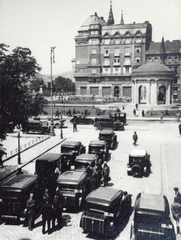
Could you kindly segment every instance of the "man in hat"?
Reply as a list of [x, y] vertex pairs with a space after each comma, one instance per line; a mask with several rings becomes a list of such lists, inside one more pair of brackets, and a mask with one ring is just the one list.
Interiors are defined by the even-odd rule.
[[138, 139], [138, 136], [136, 132], [134, 132], [133, 137], [133, 142], [134, 140], [133, 145], [137, 146], [136, 145]]
[[179, 191], [179, 189], [180, 188], [176, 187], [173, 189], [175, 192], [175, 196], [177, 199], [177, 203], [178, 201], [181, 205], [181, 195]]

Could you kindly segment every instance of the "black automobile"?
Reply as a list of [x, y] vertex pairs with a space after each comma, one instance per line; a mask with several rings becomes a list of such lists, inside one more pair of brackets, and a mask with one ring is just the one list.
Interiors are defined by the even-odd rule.
[[99, 158], [97, 154], [80, 154], [80, 155], [76, 157], [75, 162], [75, 171], [86, 171], [86, 170], [88, 166], [89, 164], [92, 169], [96, 164], [97, 163]]
[[94, 119], [86, 117], [87, 116], [78, 115], [74, 115], [72, 119], [70, 119], [71, 124], [75, 118], [76, 119], [76, 123], [79, 124], [88, 124], [91, 125], [89, 124], [93, 125], [94, 123]]
[[124, 129], [124, 124], [118, 120], [114, 120], [113, 118], [107, 117], [98, 117], [100, 118], [95, 118], [94, 128], [95, 126], [97, 130], [98, 129], [100, 130], [105, 129], [119, 130], [123, 131], [125, 128]]
[[170, 214], [169, 204], [167, 199], [165, 195], [159, 194], [139, 193], [135, 201], [134, 212], [134, 219], [131, 228], [130, 240], [143, 240], [147, 239], [152, 240], [174, 240], [176, 239], [174, 227], [171, 221]]
[[109, 115], [110, 118], [114, 119], [114, 121], [119, 121], [123, 123], [125, 126], [126, 124], [126, 113], [120, 112], [111, 112]]
[[80, 209], [83, 203], [85, 198], [89, 192], [88, 191], [88, 183], [87, 178], [88, 180], [88, 174], [84, 171], [67, 171], [62, 174], [59, 177], [57, 181], [58, 187], [59, 185], [60, 192], [63, 196], [63, 204], [62, 202], [63, 207], [71, 211], [76, 211]]
[[66, 141], [62, 143], [61, 146], [60, 152], [71, 156], [71, 157], [73, 164], [76, 157], [77, 156], [86, 152], [86, 147], [79, 141]]
[[133, 175], [134, 177], [139, 176], [148, 176], [150, 172], [151, 164], [150, 160], [150, 156], [147, 152], [146, 150], [142, 149], [135, 149], [131, 151], [129, 155], [129, 161], [127, 165], [127, 174], [129, 175]]
[[102, 140], [92, 140], [89, 144], [88, 149], [88, 153], [91, 154], [96, 154], [100, 157], [98, 158], [101, 159], [104, 161], [108, 161], [109, 157], [109, 151], [106, 141]]
[[1, 185], [2, 194], [1, 213], [3, 220], [15, 218], [19, 221], [21, 217], [25, 217], [24, 211], [26, 207], [26, 203], [29, 198], [31, 192], [35, 193], [34, 194], [35, 200], [35, 205], [37, 209], [41, 204], [42, 203], [38, 201], [36, 189], [37, 180], [37, 176], [28, 174], [22, 174], [14, 176], [5, 182], [4, 182], [2, 186]]
[[122, 224], [125, 219], [129, 218], [131, 209], [131, 204], [132, 202], [131, 195], [126, 192], [112, 188], [106, 187], [100, 187], [93, 191], [86, 197], [84, 207], [84, 211], [81, 217], [80, 223], [80, 227], [86, 232], [92, 232], [97, 233], [108, 236], [112, 235], [116, 232], [116, 228]]
[[101, 130], [99, 133], [99, 140], [103, 140], [106, 141], [108, 148], [113, 150], [114, 149], [116, 148], [117, 144], [117, 136], [113, 130], [105, 129], [106, 130]]
[[44, 125], [42, 121], [38, 120], [30, 120], [28, 121], [22, 125], [22, 132], [25, 133], [34, 132], [32, 133], [36, 132], [34, 133], [48, 134], [50, 133], [50, 129], [49, 127]]

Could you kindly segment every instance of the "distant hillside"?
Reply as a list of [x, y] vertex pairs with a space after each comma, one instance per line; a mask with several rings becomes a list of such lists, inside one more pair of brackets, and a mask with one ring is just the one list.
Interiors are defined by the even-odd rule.
[[[66, 72], [58, 74], [53, 74], [53, 79], [59, 77], [60, 76], [66, 78], [68, 78], [72, 80], [73, 78], [73, 72], [71, 71], [66, 71]], [[44, 80], [45, 84], [46, 84], [51, 81], [50, 75], [40, 74], [38, 74], [38, 77], [42, 78]]]

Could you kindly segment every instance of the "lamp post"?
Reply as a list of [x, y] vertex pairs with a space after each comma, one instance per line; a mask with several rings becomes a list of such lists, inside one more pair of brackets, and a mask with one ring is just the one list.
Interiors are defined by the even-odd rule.
[[62, 124], [63, 126], [62, 119], [62, 115], [63, 111], [60, 112], [61, 116], [61, 127], [60, 138], [63, 139], [63, 129], [61, 128], [63, 128]]
[[21, 157], [20, 144], [20, 130], [18, 133], [18, 164], [21, 164]]
[[53, 88], [52, 73], [52, 63], [55, 63], [54, 55], [54, 51], [55, 47], [51, 47], [50, 49], [51, 49], [50, 55], [50, 59], [51, 75], [51, 89], [50, 87], [51, 91], [51, 119], [50, 132], [50, 136], [55, 136], [54, 128], [53, 123], [53, 94], [52, 90], [53, 92]]

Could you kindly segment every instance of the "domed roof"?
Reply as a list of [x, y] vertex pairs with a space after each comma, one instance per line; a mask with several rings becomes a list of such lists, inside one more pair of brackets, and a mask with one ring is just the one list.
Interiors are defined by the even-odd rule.
[[136, 69], [134, 72], [135, 73], [156, 73], [163, 72], [172, 73], [172, 70], [171, 70], [166, 66], [163, 64], [161, 64], [157, 62], [149, 62], [145, 64], [144, 64]]

